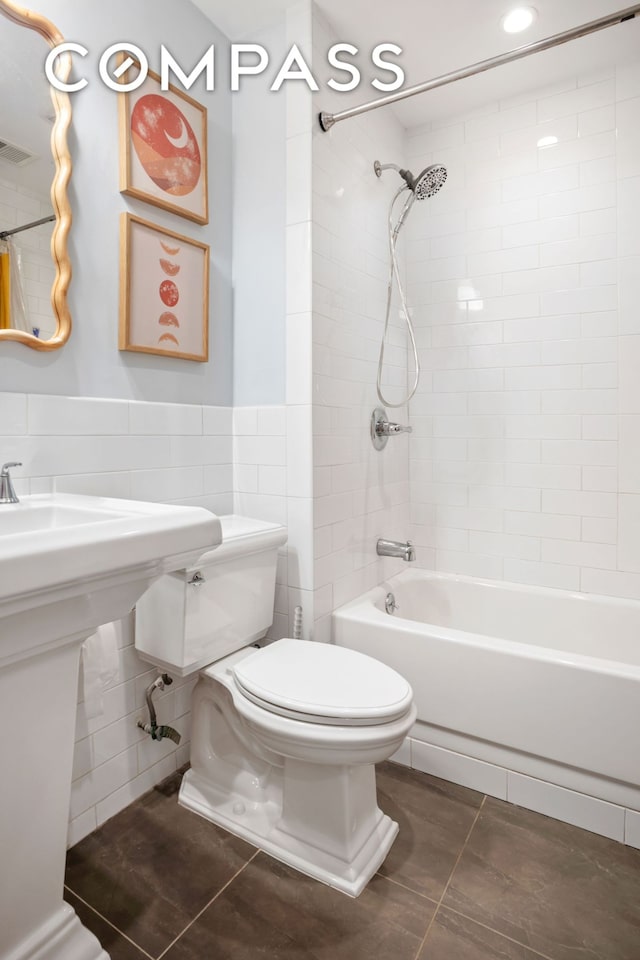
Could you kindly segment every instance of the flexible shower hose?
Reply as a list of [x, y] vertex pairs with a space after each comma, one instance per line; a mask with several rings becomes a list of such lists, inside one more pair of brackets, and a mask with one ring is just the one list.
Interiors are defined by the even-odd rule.
[[[387, 292], [386, 314], [383, 334], [380, 350], [377, 375], [377, 394], [383, 406], [394, 408], [403, 406], [410, 401], [418, 388], [420, 376], [420, 367], [413, 326], [408, 309], [404, 290], [400, 275], [397, 258], [396, 247], [397, 238], [415, 198], [413, 192], [409, 191], [409, 196], [406, 201], [396, 224], [393, 223], [393, 211], [397, 200], [409, 188], [403, 185], [393, 198], [390, 206], [388, 220], [388, 230], [390, 257], [390, 268]], [[387, 399], [382, 392], [382, 377], [384, 365], [385, 346], [390, 318], [394, 277], [396, 282], [400, 299], [402, 313], [406, 325], [412, 348], [414, 360], [414, 381], [413, 386], [405, 398], [399, 402], [393, 402]]]

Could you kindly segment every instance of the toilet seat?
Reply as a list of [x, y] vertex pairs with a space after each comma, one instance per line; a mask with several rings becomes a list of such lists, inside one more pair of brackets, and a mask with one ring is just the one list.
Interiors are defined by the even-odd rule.
[[370, 726], [391, 723], [406, 715], [412, 704], [412, 691], [406, 680], [389, 667], [361, 653], [342, 647], [286, 638], [278, 641], [237, 662], [230, 671], [238, 691], [245, 698], [269, 713], [316, 724], [348, 726]]

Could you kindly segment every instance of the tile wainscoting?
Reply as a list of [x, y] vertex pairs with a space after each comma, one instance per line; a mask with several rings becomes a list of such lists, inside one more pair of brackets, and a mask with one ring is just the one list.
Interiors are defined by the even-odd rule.
[[[18, 495], [58, 492], [190, 504], [204, 504], [217, 513], [230, 513], [233, 508], [232, 408], [4, 393], [0, 393], [0, 454], [2, 459], [23, 462], [13, 473]], [[82, 670], [80, 677], [68, 843], [72, 845], [185, 763], [189, 756], [190, 694], [195, 681], [178, 679], [156, 698], [159, 720], [178, 728], [183, 738], [178, 748], [170, 741], [154, 742], [135, 726], [138, 718], [146, 715], [145, 689], [158, 672], [138, 657], [134, 646], [133, 617], [119, 624], [119, 676], [104, 693], [104, 714], [88, 720], [83, 699]]]

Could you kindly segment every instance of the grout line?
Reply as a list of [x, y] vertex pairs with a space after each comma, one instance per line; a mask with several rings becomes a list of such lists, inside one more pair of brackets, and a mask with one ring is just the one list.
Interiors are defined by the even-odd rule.
[[416, 890], [396, 879], [381, 873], [375, 875], [381, 878], [427, 901], [437, 907], [438, 902], [431, 897]]
[[[448, 906], [443, 909], [463, 918], [514, 944], [523, 947], [541, 960], [554, 960], [554, 958], [537, 950], [529, 945], [525, 944], [477, 919], [469, 916], [461, 911]], [[462, 857], [485, 803], [487, 796], [485, 796], [470, 829], [438, 903], [432, 919], [426, 932], [415, 959], [416, 960], [424, 947], [431, 929], [442, 904], [444, 898], [453, 878], [454, 873]], [[402, 883], [397, 885], [404, 886]], [[425, 899], [431, 900], [426, 896]], [[390, 881], [396, 883], [397, 881]]]
[[452, 881], [453, 876], [462, 857], [474, 829], [486, 802], [487, 796], [485, 795], [482, 801], [466, 837], [464, 843], [456, 860], [441, 896], [438, 906], [441, 905]]
[[150, 960], [156, 960], [151, 955], [125, 933], [93, 907], [85, 900], [76, 893], [72, 888], [65, 884], [64, 888], [69, 892], [86, 907], [120, 935]]
[[450, 907], [443, 907], [443, 909], [463, 918], [519, 946], [523, 947], [537, 957], [539, 957], [543, 960], [553, 960], [555, 959], [518, 940], [476, 919], [465, 914], [460, 911]]
[[485, 795], [479, 807], [460, 851], [453, 866], [448, 879], [443, 890], [431, 920], [416, 954], [415, 960], [418, 958], [424, 947], [431, 930], [448, 889], [450, 885], [454, 874], [465, 850], [471, 835], [479, 818], [488, 796]]
[[236, 872], [199, 912], [163, 951], [159, 955], [157, 960], [161, 960], [165, 955], [187, 931], [202, 915], [213, 903], [245, 869], [255, 858], [261, 851], [258, 847], [255, 852]]

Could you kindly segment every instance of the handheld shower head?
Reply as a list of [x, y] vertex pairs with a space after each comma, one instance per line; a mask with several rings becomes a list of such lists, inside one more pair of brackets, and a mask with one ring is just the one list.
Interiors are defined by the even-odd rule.
[[420, 200], [434, 196], [442, 187], [446, 181], [447, 177], [447, 170], [442, 164], [435, 164], [427, 167], [414, 179], [412, 189], [417, 199]]
[[400, 175], [417, 200], [421, 200], [435, 195], [443, 186], [447, 178], [447, 170], [442, 164], [434, 164], [427, 167], [415, 178], [410, 170], [405, 170], [392, 163], [383, 164], [376, 160], [373, 167], [377, 177], [381, 177], [383, 171], [387, 169], [393, 169]]
[[[405, 182], [398, 189], [391, 201], [388, 218], [388, 234], [390, 254], [390, 270], [387, 291], [387, 303], [384, 330], [380, 348], [376, 386], [379, 399], [384, 406], [399, 407], [408, 402], [415, 394], [419, 384], [420, 370], [419, 356], [413, 327], [404, 292], [401, 275], [398, 265], [396, 246], [400, 231], [408, 216], [415, 201], [434, 196], [443, 186], [447, 178], [447, 170], [442, 164], [435, 164], [428, 166], [415, 178], [411, 172], [391, 163], [383, 164], [376, 160], [374, 164], [374, 172], [379, 179], [385, 169], [394, 169]], [[394, 279], [398, 289], [401, 306], [401, 314], [404, 318], [413, 352], [414, 364], [414, 384], [400, 402], [393, 402], [385, 397], [382, 390], [382, 382], [386, 341], [388, 333], [392, 302]], [[394, 225], [395, 206], [401, 197], [405, 201]]]

